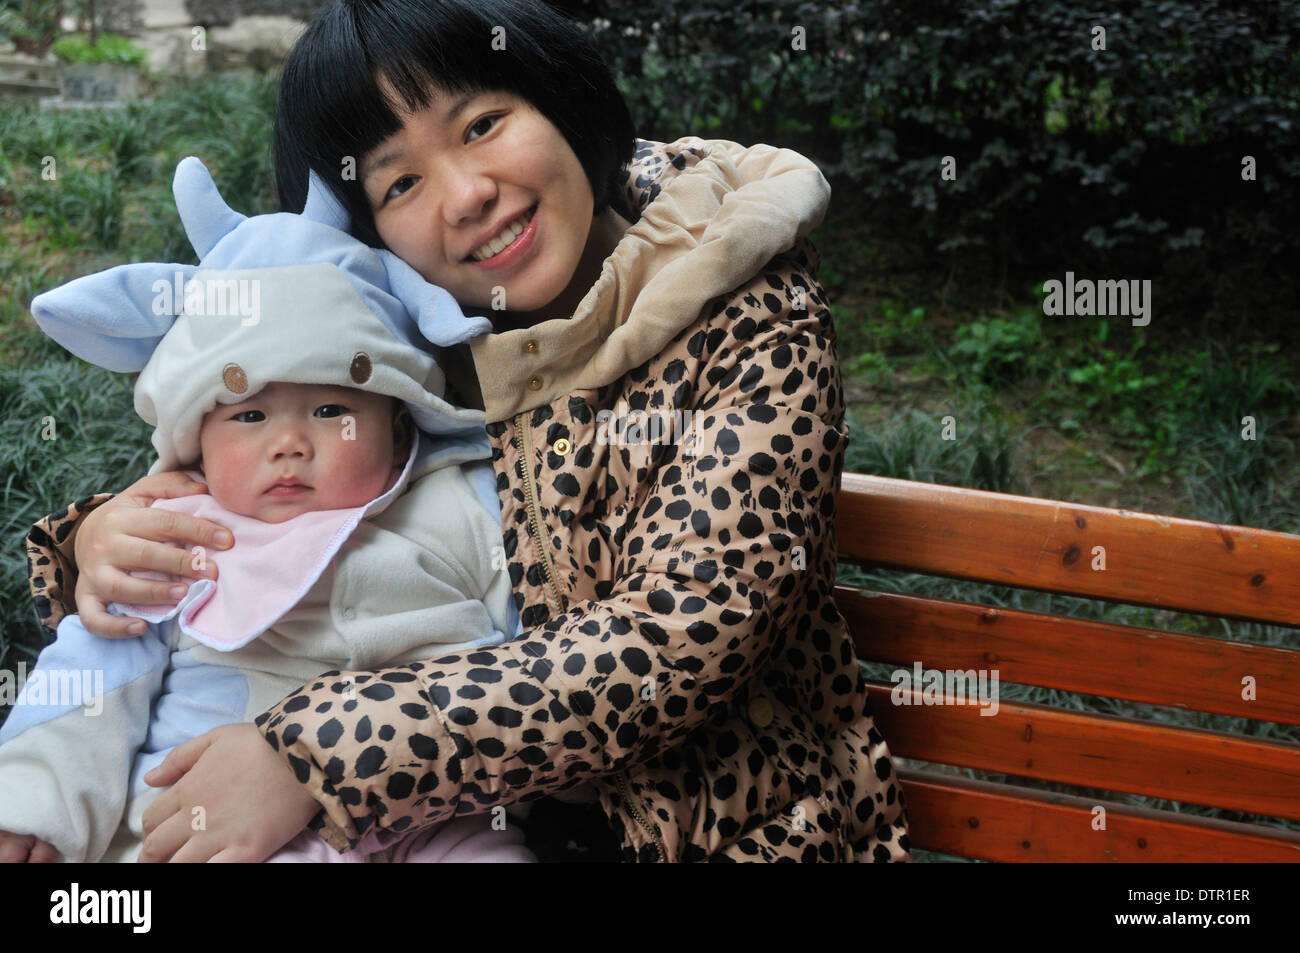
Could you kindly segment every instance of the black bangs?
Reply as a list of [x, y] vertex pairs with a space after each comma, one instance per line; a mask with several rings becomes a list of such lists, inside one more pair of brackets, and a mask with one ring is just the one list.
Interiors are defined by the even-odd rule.
[[[560, 131], [585, 169], [599, 213], [616, 197], [622, 170], [632, 158], [636, 135], [628, 108], [594, 45], [576, 26], [542, 3], [525, 0], [479, 0], [475, 2], [438, 2], [434, 0], [339, 0], [319, 13], [289, 54], [283, 68], [274, 130], [277, 185], [282, 209], [298, 212], [305, 203], [309, 168], [314, 170], [337, 194], [353, 218], [353, 234], [373, 245], [381, 245], [358, 174], [359, 159], [401, 128], [402, 115], [428, 107], [433, 94], [502, 90], [525, 98]], [[391, 101], [379, 84], [382, 77], [397, 102]]]

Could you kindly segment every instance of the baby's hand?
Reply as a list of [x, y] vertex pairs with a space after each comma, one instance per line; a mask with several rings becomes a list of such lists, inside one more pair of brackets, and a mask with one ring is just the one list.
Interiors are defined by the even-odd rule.
[[19, 835], [0, 830], [0, 863], [51, 863], [58, 857], [58, 852], [49, 844], [31, 835]]

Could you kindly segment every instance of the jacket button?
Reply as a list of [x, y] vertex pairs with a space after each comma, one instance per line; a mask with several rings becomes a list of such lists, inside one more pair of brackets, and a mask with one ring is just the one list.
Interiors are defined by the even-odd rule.
[[539, 348], [538, 344], [536, 340], [530, 340], [525, 343], [524, 348], [525, 353], [530, 354], [535, 354], [538, 352]]
[[540, 376], [534, 375], [527, 380], [527, 384], [528, 388], [535, 391], [540, 389], [542, 385], [542, 380]]
[[845, 849], [845, 863], [855, 863], [854, 852], [851, 846], [846, 844]]
[[571, 450], [571, 444], [569, 440], [565, 438], [558, 438], [552, 445], [552, 452], [560, 456], [566, 455]]
[[774, 712], [770, 702], [766, 698], [758, 697], [751, 700], [749, 707], [749, 717], [754, 726], [760, 728], [765, 728], [773, 722]]

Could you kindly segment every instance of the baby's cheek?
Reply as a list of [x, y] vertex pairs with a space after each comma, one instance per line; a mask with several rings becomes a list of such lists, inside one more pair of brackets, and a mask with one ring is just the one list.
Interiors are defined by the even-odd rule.
[[246, 486], [256, 469], [256, 453], [233, 442], [229, 445], [222, 447], [217, 455], [204, 458], [204, 475], [215, 493], [235, 491]]
[[381, 494], [385, 487], [391, 468], [392, 449], [390, 445], [386, 450], [373, 434], [355, 433], [356, 439], [339, 441], [336, 457], [337, 464], [333, 469], [333, 477], [341, 494], [353, 500], [353, 505], [368, 502]]

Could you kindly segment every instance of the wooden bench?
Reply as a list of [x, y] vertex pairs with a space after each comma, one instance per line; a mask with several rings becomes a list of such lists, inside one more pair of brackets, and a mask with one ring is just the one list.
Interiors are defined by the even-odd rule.
[[[1279, 625], [1300, 627], [1300, 535], [846, 473], [838, 499], [838, 541], [843, 562]], [[1000, 683], [1011, 682], [1289, 725], [1300, 725], [1300, 651], [842, 586], [835, 591], [863, 660], [887, 663], [906, 669], [998, 671]], [[894, 756], [1300, 821], [1300, 745], [1042, 705], [1002, 701], [992, 718], [970, 704], [924, 704], [913, 686], [909, 704], [893, 704], [894, 682], [871, 679], [872, 712]], [[991, 861], [1300, 861], [1300, 834], [1259, 824], [1222, 821], [902, 767], [913, 847]]]

